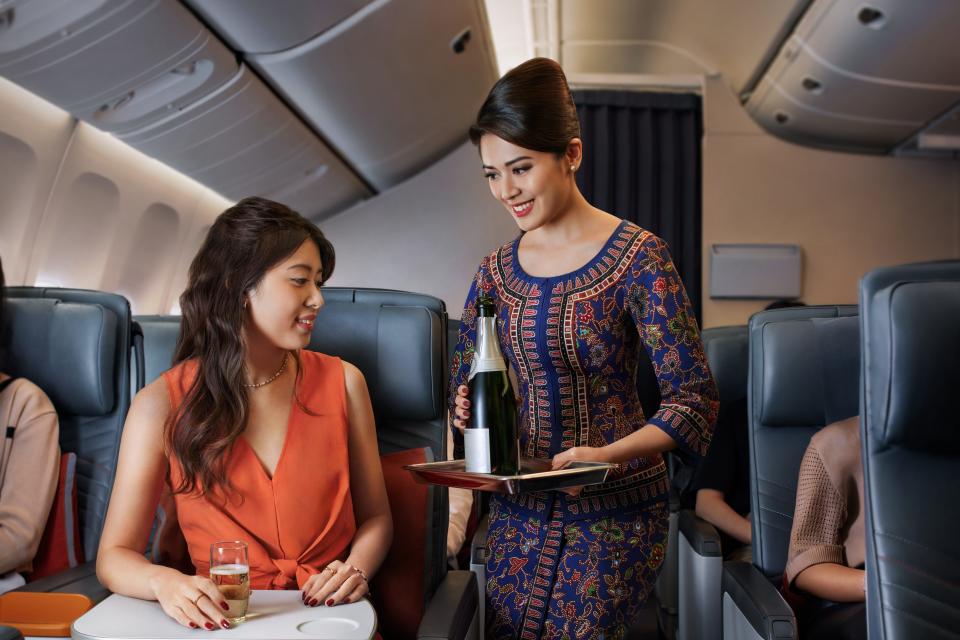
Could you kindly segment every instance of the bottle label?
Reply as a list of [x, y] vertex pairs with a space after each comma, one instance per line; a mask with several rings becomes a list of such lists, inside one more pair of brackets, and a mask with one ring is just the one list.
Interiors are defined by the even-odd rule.
[[489, 429], [483, 428], [466, 428], [464, 432], [465, 458], [465, 470], [469, 472], [482, 473], [492, 473], [490, 450]]

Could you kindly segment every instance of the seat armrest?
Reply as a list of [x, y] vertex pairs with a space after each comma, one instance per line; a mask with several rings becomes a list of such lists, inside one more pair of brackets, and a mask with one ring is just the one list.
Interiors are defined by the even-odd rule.
[[72, 593], [41, 593], [12, 591], [0, 596], [0, 624], [18, 629], [23, 635], [42, 637], [53, 636], [66, 637], [70, 635], [70, 628], [74, 621], [93, 607], [91, 600], [83, 595]]
[[81, 594], [88, 597], [95, 605], [111, 594], [98, 580], [96, 576], [96, 561], [91, 561], [58, 573], [27, 583], [12, 592], [73, 593]]
[[448, 571], [429, 602], [418, 629], [417, 636], [418, 640], [463, 640], [471, 637], [471, 631], [474, 626], [478, 608], [478, 592], [475, 573], [469, 571]]
[[489, 515], [487, 514], [480, 519], [477, 525], [471, 544], [471, 564], [478, 565], [485, 565], [486, 561], [486, 545], [489, 522]]
[[720, 557], [722, 553], [720, 535], [716, 528], [711, 524], [700, 518], [691, 510], [681, 510], [679, 516], [678, 526], [680, 534], [682, 534], [696, 554], [705, 557]]
[[[725, 562], [722, 576], [724, 640], [740, 639], [746, 637], [756, 637], [766, 640], [796, 640], [798, 636], [796, 621], [792, 610], [774, 585], [753, 564], [742, 562]], [[739, 622], [745, 620], [757, 636], [746, 636], [738, 633], [731, 635], [727, 632], [732, 628], [736, 628]], [[728, 613], [728, 604], [732, 604], [740, 614], [736, 618]]]

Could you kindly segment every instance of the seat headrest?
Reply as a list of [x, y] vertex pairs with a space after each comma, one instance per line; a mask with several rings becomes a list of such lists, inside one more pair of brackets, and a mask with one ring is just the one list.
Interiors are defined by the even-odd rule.
[[11, 298], [7, 300], [8, 331], [5, 337], [6, 369], [10, 375], [27, 378], [44, 390], [60, 413], [84, 416], [101, 416], [111, 412], [115, 404], [114, 373], [118, 319], [113, 311], [97, 303], [74, 303], [48, 298]]
[[858, 414], [859, 407], [859, 323], [856, 315], [837, 316], [837, 307], [809, 307], [799, 311], [788, 310], [764, 312], [751, 319], [751, 329], [758, 329], [761, 370], [754, 393], [759, 392], [759, 423], [769, 427], [786, 426], [802, 427], [821, 426]]
[[879, 293], [871, 321], [884, 322], [887, 330], [876, 338], [887, 366], [868, 368], [871, 386], [876, 396], [869, 400], [876, 407], [878, 400], [886, 405], [886, 411], [875, 412], [873, 416], [884, 418], [870, 422], [872, 432], [880, 443], [939, 453], [960, 453], [960, 427], [956, 418], [956, 399], [960, 385], [960, 281], [905, 282], [892, 285]]
[[309, 349], [340, 357], [357, 366], [366, 378], [376, 413], [391, 420], [434, 420], [443, 413], [442, 394], [438, 390], [444, 370], [441, 358], [443, 328], [441, 317], [425, 306], [382, 306], [378, 304], [331, 300], [331, 296], [326, 296], [326, 302], [318, 316]]
[[746, 325], [741, 326], [719, 327], [703, 330], [702, 338], [710, 369], [718, 388], [721, 402], [730, 403], [746, 398], [749, 360], [748, 355], [748, 331]]

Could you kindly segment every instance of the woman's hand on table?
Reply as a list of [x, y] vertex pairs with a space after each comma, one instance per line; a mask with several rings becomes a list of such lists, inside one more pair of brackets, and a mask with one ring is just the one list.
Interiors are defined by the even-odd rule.
[[469, 406], [470, 408], [470, 402], [468, 398], [469, 388], [465, 385], [460, 385], [457, 389], [457, 394], [455, 398], [455, 416], [453, 422], [454, 426], [462, 432], [466, 428], [470, 415]]
[[370, 593], [366, 576], [358, 569], [346, 563], [335, 560], [317, 574], [312, 575], [305, 583], [302, 590], [302, 599], [305, 606], [316, 606], [323, 604], [330, 606], [356, 602]]
[[230, 608], [218, 588], [210, 579], [200, 576], [189, 576], [173, 570], [153, 579], [151, 583], [155, 596], [165, 613], [182, 625], [189, 628], [213, 630], [218, 627], [230, 628], [230, 624], [223, 613]]

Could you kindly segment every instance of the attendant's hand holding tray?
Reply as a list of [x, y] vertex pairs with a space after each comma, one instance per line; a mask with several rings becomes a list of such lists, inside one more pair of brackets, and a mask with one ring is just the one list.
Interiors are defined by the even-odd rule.
[[542, 459], [522, 458], [520, 473], [516, 475], [503, 475], [469, 472], [465, 470], [465, 460], [446, 461], [408, 465], [403, 468], [410, 471], [418, 482], [460, 488], [513, 495], [532, 492], [570, 489], [604, 482], [608, 474], [616, 465], [609, 463], [575, 461], [563, 469], [551, 470], [551, 461]]

